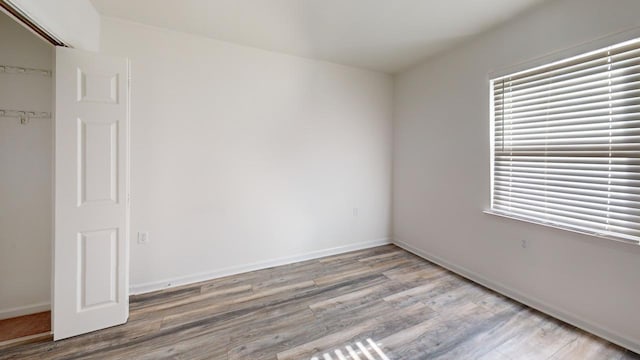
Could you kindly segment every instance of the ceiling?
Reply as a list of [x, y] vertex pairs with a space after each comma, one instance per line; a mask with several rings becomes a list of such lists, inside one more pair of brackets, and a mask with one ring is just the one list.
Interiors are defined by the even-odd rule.
[[391, 73], [397, 72], [417, 63], [423, 59], [452, 46], [507, 19], [544, 0], [180, 0], [91, 0], [102, 15], [127, 19], [135, 22], [167, 28], [249, 46]]

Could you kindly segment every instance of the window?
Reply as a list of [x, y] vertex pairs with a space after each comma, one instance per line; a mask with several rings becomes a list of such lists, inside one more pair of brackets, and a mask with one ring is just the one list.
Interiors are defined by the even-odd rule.
[[492, 177], [491, 212], [512, 217], [577, 231], [636, 242], [640, 239], [640, 39], [619, 44], [568, 59], [491, 80], [492, 144]]

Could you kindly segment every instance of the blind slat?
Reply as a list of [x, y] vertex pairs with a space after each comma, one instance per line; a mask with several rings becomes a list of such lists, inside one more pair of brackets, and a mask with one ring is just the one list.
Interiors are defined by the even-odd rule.
[[556, 224], [562, 224], [570, 226], [579, 225], [587, 225], [591, 228], [586, 228], [594, 232], [607, 231], [616, 231], [622, 234], [630, 235], [634, 237], [640, 236], [640, 230], [632, 223], [617, 220], [616, 224], [606, 224], [606, 218], [594, 216], [577, 216], [569, 211], [550, 209], [526, 203], [512, 201], [508, 202], [501, 200], [495, 200], [499, 205], [497, 209], [516, 213], [520, 212], [527, 213], [534, 216], [542, 221], [559, 220]]
[[622, 62], [628, 59], [637, 59], [640, 53], [640, 49], [634, 44], [614, 49], [612, 48], [589, 54], [588, 56], [580, 57], [574, 61], [562, 61], [550, 66], [542, 66], [538, 68], [531, 69], [528, 71], [503, 77], [502, 80], [516, 84], [520, 82], [530, 83], [541, 78], [548, 78], [559, 74], [575, 72], [579, 70], [607, 64], [608, 57], [617, 62]]
[[[612, 194], [610, 195], [614, 197], [617, 191], [622, 197], [627, 196], [632, 199], [633, 194], [640, 194], [640, 182], [636, 181], [616, 180], [610, 183], [605, 179], [599, 179], [601, 182], [596, 182], [597, 179], [582, 177], [558, 177], [556, 178], [540, 176], [539, 174], [526, 174], [524, 177], [518, 174], [506, 173], [504, 174], [495, 174], [496, 183], [501, 181], [507, 183], [530, 184], [538, 184], [564, 186], [575, 188], [575, 191], [588, 190], [602, 190]], [[567, 189], [567, 193], [573, 190]]]
[[605, 118], [603, 118], [598, 121], [586, 121], [581, 122], [578, 119], [575, 123], [555, 124], [550, 124], [542, 122], [536, 126], [521, 127], [496, 125], [494, 132], [496, 136], [501, 136], [525, 134], [543, 132], [571, 132], [601, 129], [632, 129], [636, 130], [640, 124], [640, 114], [638, 114], [638, 119], [629, 119], [622, 121], [617, 120], [613, 117], [607, 122]]
[[638, 92], [634, 92], [633, 96], [628, 98], [623, 98], [584, 103], [545, 108], [538, 108], [533, 110], [525, 109], [512, 111], [503, 113], [497, 109], [495, 113], [503, 118], [505, 122], [525, 118], [543, 115], [545, 116], [556, 115], [580, 113], [588, 111], [601, 110], [603, 109], [608, 110], [609, 107], [623, 108], [635, 105], [640, 105], [640, 96], [638, 96]]
[[510, 93], [506, 100], [501, 91], [494, 94], [493, 98], [495, 106], [506, 104], [526, 104], [557, 99], [568, 98], [590, 94], [604, 92], [609, 88], [614, 91], [618, 91], [635, 87], [640, 79], [640, 73], [632, 74], [610, 78], [605, 78], [599, 79], [589, 82], [582, 83], [557, 89], [545, 89], [538, 92], [529, 93], [518, 96]]
[[604, 219], [604, 222], [611, 225], [630, 227], [640, 230], [640, 225], [635, 226], [640, 220], [640, 216], [627, 213], [618, 207], [596, 206], [597, 205], [574, 201], [567, 201], [561, 202], [556, 199], [549, 199], [541, 196], [522, 194], [518, 194], [517, 198], [514, 198], [513, 193], [499, 193], [496, 195], [496, 199], [508, 203], [516, 203], [530, 205], [534, 205], [544, 208], [546, 212], [550, 213], [561, 214], [568, 212], [572, 213], [577, 217], [587, 220]]
[[514, 95], [521, 95], [554, 89], [558, 89], [599, 80], [618, 77], [622, 77], [637, 73], [640, 69], [640, 64], [636, 62], [627, 66], [614, 67], [608, 71], [608, 65], [604, 65], [598, 69], [588, 69], [579, 73], [568, 74], [554, 78], [540, 80], [534, 83], [515, 85], [501, 85], [494, 86], [494, 94], [501, 95], [508, 93]]
[[640, 186], [640, 178], [637, 174], [633, 177], [630, 175], [624, 178], [616, 177], [609, 177], [605, 174], [595, 172], [591, 174], [581, 173], [578, 171], [571, 172], [567, 171], [561, 172], [554, 172], [550, 171], [546, 172], [537, 168], [535, 172], [528, 169], [511, 169], [507, 170], [495, 169], [495, 175], [510, 176], [518, 176], [526, 178], [541, 178], [553, 180], [568, 180], [578, 182], [589, 182], [599, 184], [603, 184], [626, 185], [633, 184], [633, 186]]
[[495, 119], [502, 124], [518, 124], [545, 121], [577, 119], [596, 117], [615, 116], [640, 112], [640, 105], [636, 104], [632, 104], [617, 106], [611, 106], [607, 103], [604, 107], [596, 109], [581, 110], [552, 114], [544, 114], [532, 116], [524, 116], [516, 118], [512, 117], [508, 118], [500, 113], [494, 113]]
[[612, 196], [608, 198], [609, 191], [603, 190], [601, 191], [576, 189], [556, 186], [538, 185], [526, 184], [520, 183], [505, 182], [501, 183], [496, 183], [494, 190], [497, 192], [516, 192], [549, 196], [550, 195], [554, 197], [587, 201], [597, 204], [608, 204], [626, 207], [634, 210], [636, 209], [640, 210], [640, 195], [630, 195], [613, 192]]

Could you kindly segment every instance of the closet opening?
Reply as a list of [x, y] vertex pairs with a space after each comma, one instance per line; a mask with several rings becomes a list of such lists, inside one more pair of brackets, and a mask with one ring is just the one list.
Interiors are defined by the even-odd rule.
[[51, 339], [51, 297], [53, 218], [53, 154], [54, 124], [52, 119], [54, 86], [52, 73], [54, 46], [18, 20], [15, 14], [9, 15], [3, 5], [0, 15], [0, 127], [0, 348], [22, 342], [31, 342]]

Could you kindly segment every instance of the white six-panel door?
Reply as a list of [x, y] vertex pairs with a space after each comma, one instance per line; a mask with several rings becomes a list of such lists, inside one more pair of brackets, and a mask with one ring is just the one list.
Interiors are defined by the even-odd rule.
[[55, 213], [53, 308], [53, 333], [56, 340], [124, 323], [128, 317], [128, 256], [129, 250], [128, 227], [129, 203], [128, 167], [128, 76], [129, 68], [127, 59], [111, 57], [67, 48], [57, 48], [55, 60]]

